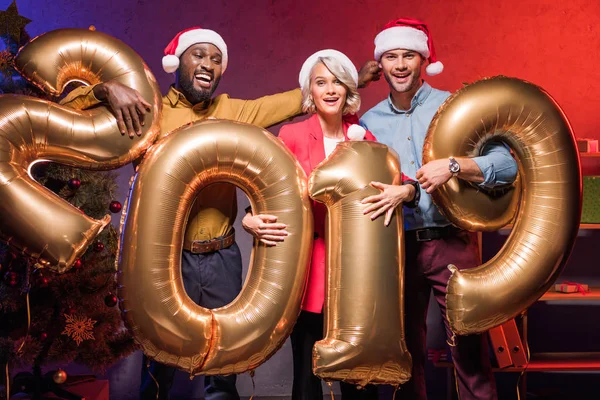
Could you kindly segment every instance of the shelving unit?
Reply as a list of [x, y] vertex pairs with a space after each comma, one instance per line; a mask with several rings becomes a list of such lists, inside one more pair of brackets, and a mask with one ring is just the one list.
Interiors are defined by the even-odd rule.
[[[518, 389], [521, 400], [526, 400], [527, 372], [567, 372], [600, 371], [600, 352], [559, 352], [553, 353], [547, 352], [545, 353], [531, 353], [527, 365], [518, 367], [512, 366], [501, 368], [493, 368], [493, 372], [522, 372]], [[538, 301], [543, 302], [579, 302], [600, 301], [600, 287], [590, 287], [588, 292], [584, 294], [579, 292], [571, 293], [556, 292], [553, 288], [544, 294]], [[521, 316], [521, 325], [520, 334], [526, 354], [529, 354], [528, 337], [528, 323], [527, 310]], [[580, 224], [580, 230], [600, 230], [600, 224]], [[435, 367], [453, 368], [453, 364], [449, 362], [436, 362]], [[500, 230], [511, 230], [513, 225], [508, 225]], [[600, 153], [586, 155], [600, 158]], [[479, 235], [480, 253], [481, 253], [481, 235]], [[449, 390], [448, 400], [452, 398], [452, 394]]]

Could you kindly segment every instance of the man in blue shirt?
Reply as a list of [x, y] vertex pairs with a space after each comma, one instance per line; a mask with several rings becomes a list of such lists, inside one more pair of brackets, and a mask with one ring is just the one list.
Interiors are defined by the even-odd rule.
[[[421, 186], [419, 206], [413, 209], [403, 208], [406, 236], [405, 295], [405, 325], [407, 346], [413, 358], [412, 378], [399, 392], [401, 398], [426, 399], [424, 368], [426, 356], [426, 317], [431, 289], [443, 313], [448, 338], [453, 337], [446, 320], [445, 295], [450, 272], [447, 267], [451, 263], [463, 269], [479, 266], [477, 239], [474, 234], [454, 228], [441, 214], [433, 202], [430, 194], [454, 176], [478, 184], [484, 189], [512, 183], [516, 177], [517, 166], [508, 149], [501, 143], [491, 143], [484, 148], [481, 157], [440, 159], [422, 165], [423, 144], [430, 122], [441, 105], [451, 93], [435, 89], [421, 79], [421, 70], [428, 60], [426, 71], [431, 76], [443, 71], [443, 65], [437, 61], [427, 26], [418, 20], [400, 19], [388, 23], [375, 39], [375, 57], [390, 88], [390, 96], [365, 113], [360, 123], [375, 135], [379, 141], [391, 147], [399, 154], [402, 170], [406, 175], [417, 178]], [[486, 335], [457, 336], [451, 350], [455, 368], [460, 399], [497, 399], [496, 389], [487, 348]], [[374, 219], [385, 212], [388, 216], [403, 200], [400, 187], [375, 183], [382, 193], [362, 201], [370, 204], [365, 210]]]

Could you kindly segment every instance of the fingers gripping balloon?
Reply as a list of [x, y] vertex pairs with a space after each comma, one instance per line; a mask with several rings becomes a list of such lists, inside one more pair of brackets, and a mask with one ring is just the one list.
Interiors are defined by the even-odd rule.
[[452, 156], [476, 156], [488, 141], [503, 141], [511, 147], [519, 166], [519, 184], [502, 196], [491, 196], [455, 177], [433, 194], [434, 201], [447, 218], [455, 225], [470, 230], [496, 230], [516, 216], [513, 229], [507, 241], [495, 257], [478, 268], [462, 271], [453, 266], [447, 292], [447, 316], [453, 331], [458, 334], [470, 334], [485, 331], [514, 317], [532, 304], [551, 286], [564, 268], [578, 231], [581, 212], [581, 173], [577, 150], [571, 128], [563, 112], [549, 94], [537, 86], [515, 78], [497, 77], [477, 82], [464, 88], [449, 98], [442, 106], [431, 124], [424, 146], [423, 163]]
[[332, 154], [314, 170], [309, 179], [309, 192], [311, 197], [327, 206], [328, 218], [326, 239], [327, 253], [326, 305], [325, 310], [326, 337], [315, 345], [313, 352], [313, 369], [316, 375], [324, 379], [340, 380], [364, 386], [369, 383], [398, 385], [410, 379], [411, 357], [404, 342], [403, 293], [404, 263], [404, 246], [401, 209], [396, 209], [396, 214], [389, 226], [385, 227], [382, 221], [371, 221], [369, 215], [363, 215], [362, 199], [379, 191], [368, 185], [372, 180], [390, 184], [399, 180], [400, 170], [397, 156], [384, 145], [372, 142], [356, 142], [344, 142], [338, 145]]
[[2, 238], [25, 253], [37, 259], [39, 263], [62, 272], [69, 268], [110, 220], [108, 215], [100, 221], [92, 219], [33, 180], [28, 173], [31, 164], [39, 160], [48, 160], [86, 169], [114, 169], [130, 162], [141, 155], [159, 134], [158, 122], [161, 106], [159, 89], [152, 75], [140, 57], [129, 47], [108, 35], [81, 29], [63, 29], [44, 34], [34, 39], [21, 50], [14, 64], [23, 76], [51, 95], [59, 95], [70, 81], [78, 81], [93, 84], [112, 79], [117, 79], [137, 90], [154, 106], [141, 136], [132, 140], [121, 137], [114, 117], [106, 108], [101, 107], [88, 111], [77, 111], [43, 100], [26, 96], [0, 95], [0, 230]]
[[[190, 373], [207, 375], [241, 373], [255, 368], [271, 356], [287, 338], [299, 313], [306, 280], [313, 233], [313, 219], [306, 188], [306, 175], [291, 153], [276, 138], [258, 127], [228, 121], [214, 120], [193, 124], [174, 132], [151, 148], [140, 166], [131, 189], [122, 229], [120, 252], [119, 296], [124, 319], [146, 354], [159, 362], [180, 368]], [[205, 186], [217, 182], [235, 183], [246, 192], [256, 213], [266, 213], [277, 216], [279, 222], [286, 223], [290, 237], [273, 248], [255, 241], [249, 272], [242, 291], [234, 301], [226, 306], [211, 310], [198, 306], [186, 295], [180, 271], [183, 236], [189, 211], [198, 192]]]

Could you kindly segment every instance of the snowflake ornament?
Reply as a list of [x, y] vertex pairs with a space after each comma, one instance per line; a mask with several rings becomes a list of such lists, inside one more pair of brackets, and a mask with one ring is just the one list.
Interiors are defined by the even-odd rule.
[[65, 328], [62, 333], [62, 334], [70, 337], [76, 342], [78, 346], [85, 340], [94, 340], [93, 329], [97, 321], [81, 316], [65, 314], [64, 315], [66, 319], [66, 324]]

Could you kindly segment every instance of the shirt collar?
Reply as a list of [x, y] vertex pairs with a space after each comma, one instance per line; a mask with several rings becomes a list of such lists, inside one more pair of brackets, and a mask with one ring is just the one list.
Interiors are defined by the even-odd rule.
[[426, 82], [423, 83], [414, 96], [411, 101], [411, 106], [409, 110], [403, 110], [397, 109], [394, 105], [392, 101], [391, 92], [388, 97], [388, 101], [390, 108], [392, 112], [397, 114], [412, 113], [416, 107], [423, 104], [429, 95], [432, 91], [432, 87]]

